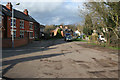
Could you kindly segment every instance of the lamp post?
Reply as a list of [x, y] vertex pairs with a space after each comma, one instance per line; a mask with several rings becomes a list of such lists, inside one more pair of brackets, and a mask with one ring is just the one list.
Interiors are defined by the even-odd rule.
[[[12, 36], [12, 48], [14, 48], [14, 9], [12, 7], [12, 34], [11, 32]], [[20, 3], [15, 4], [18, 5], [20, 5]]]

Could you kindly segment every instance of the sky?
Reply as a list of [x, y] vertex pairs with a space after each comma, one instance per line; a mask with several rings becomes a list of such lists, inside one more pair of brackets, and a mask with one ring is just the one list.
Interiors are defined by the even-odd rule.
[[[77, 2], [74, 0], [31, 0], [27, 1], [27, 0], [26, 1], [12, 0], [12, 4], [14, 5], [14, 8], [23, 12], [25, 8], [26, 10], [27, 8], [29, 15], [30, 15], [41, 24], [45, 25], [49, 25], [54, 24], [58, 25], [62, 23], [66, 24], [64, 25], [73, 24], [77, 24], [75, 23], [83, 24], [84, 17], [80, 16], [79, 17], [80, 11], [79, 12], [80, 7], [81, 9], [85, 6], [83, 6], [83, 2], [81, 1], [82, 2]], [[5, 5], [6, 5], [8, 1], [11, 2], [11, 0], [2, 0], [2, 4]], [[20, 2], [20, 5], [17, 5], [16, 7], [15, 3], [17, 3]], [[79, 9], [78, 7], [79, 5]]]

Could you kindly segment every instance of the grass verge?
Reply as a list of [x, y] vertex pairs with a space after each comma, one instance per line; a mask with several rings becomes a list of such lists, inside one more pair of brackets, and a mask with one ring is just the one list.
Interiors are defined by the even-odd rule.
[[[92, 45], [96, 45], [102, 47], [104, 47], [115, 50], [120, 50], [120, 47], [118, 47], [106, 46], [106, 43], [101, 44], [101, 45], [91, 42], [86, 44]], [[78, 38], [73, 40], [73, 41], [77, 41], [84, 42], [89, 42], [87, 40], [83, 40]]]
[[76, 41], [87, 42], [87, 40], [83, 40], [79, 38], [71, 40], [74, 41]]
[[101, 45], [94, 43], [87, 43], [91, 45], [96, 45], [102, 47], [104, 47], [115, 50], [120, 50], [120, 47], [118, 47], [106, 46], [106, 43], [101, 44]]

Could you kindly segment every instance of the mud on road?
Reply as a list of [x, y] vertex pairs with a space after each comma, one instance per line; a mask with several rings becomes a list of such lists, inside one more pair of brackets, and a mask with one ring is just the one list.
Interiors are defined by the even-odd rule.
[[37, 41], [29, 45], [24, 47], [18, 48], [11, 50], [9, 49], [3, 50], [3, 70], [4, 74], [2, 74], [6, 77], [13, 78], [118, 78], [118, 55], [113, 53], [117, 53], [116, 52], [112, 52], [112, 54], [107, 51], [97, 50], [93, 48], [82, 47], [84, 46], [81, 46], [87, 43], [81, 42], [66, 42], [60, 39], [56, 40], [52, 40], [42, 41], [41, 42]]

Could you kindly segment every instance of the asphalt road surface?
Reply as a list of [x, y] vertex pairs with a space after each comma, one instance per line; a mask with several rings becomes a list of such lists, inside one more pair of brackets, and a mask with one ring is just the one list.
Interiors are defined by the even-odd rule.
[[110, 53], [107, 51], [102, 51], [94, 49], [82, 47], [84, 46], [80, 46], [86, 44], [85, 42], [66, 42], [61, 39], [57, 39], [59, 40], [55, 40], [37, 41], [33, 42], [33, 43], [26, 46], [13, 49], [4, 49], [3, 52], [3, 76], [9, 78], [118, 78], [118, 55], [115, 53]]

